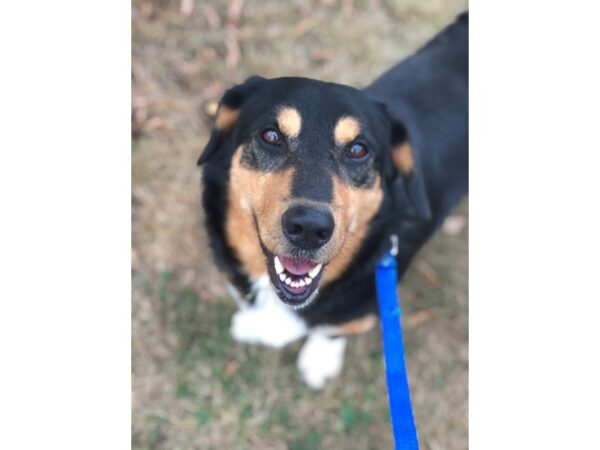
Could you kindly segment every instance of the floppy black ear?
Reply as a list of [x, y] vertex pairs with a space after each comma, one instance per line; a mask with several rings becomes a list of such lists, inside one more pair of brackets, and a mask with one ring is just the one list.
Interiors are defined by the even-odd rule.
[[411, 140], [406, 128], [402, 123], [394, 119], [390, 118], [391, 128], [391, 157], [395, 171], [399, 175], [410, 202], [417, 214], [419, 218], [426, 220], [430, 219], [432, 214], [426, 190], [424, 175], [419, 152]]
[[244, 102], [256, 89], [265, 79], [258, 76], [252, 76], [243, 83], [235, 86], [226, 91], [220, 101], [215, 117], [214, 127], [208, 142], [203, 152], [196, 163], [200, 165], [212, 158], [224, 145], [227, 135], [234, 127], [240, 113], [241, 108]]

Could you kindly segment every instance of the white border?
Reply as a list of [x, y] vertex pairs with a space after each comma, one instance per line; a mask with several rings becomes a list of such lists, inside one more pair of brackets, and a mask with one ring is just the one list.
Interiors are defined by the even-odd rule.
[[600, 436], [597, 432], [600, 370], [598, 357], [600, 304], [598, 253], [600, 249], [599, 125], [600, 91], [599, 26], [600, 7], [594, 2], [533, 2], [512, 1], [497, 3], [471, 2], [470, 149], [470, 449], [557, 449], [600, 448]]
[[[130, 447], [130, 2], [11, 1], [3, 5], [0, 32], [0, 203], [2, 211], [0, 241], [0, 424], [0, 448], [120, 449]], [[471, 151], [470, 240], [471, 354], [470, 392], [471, 444], [472, 449], [541, 448], [545, 449], [600, 448], [600, 435], [596, 431], [599, 404], [598, 327], [599, 316], [598, 261], [600, 226], [598, 214], [599, 127], [598, 4], [591, 2], [510, 2], [471, 2]]]
[[130, 2], [116, 1], [91, 2], [69, 1], [13, 1], [3, 3], [0, 31], [0, 155], [0, 229], [0, 348], [0, 449], [117, 449], [130, 447], [130, 77]]

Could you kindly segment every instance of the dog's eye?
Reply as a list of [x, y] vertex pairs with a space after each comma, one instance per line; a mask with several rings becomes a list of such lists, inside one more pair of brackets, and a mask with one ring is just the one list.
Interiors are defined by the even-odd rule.
[[281, 137], [279, 133], [279, 132], [272, 128], [266, 128], [261, 134], [261, 138], [267, 143], [272, 145], [276, 145], [280, 143], [281, 141]]
[[361, 143], [354, 143], [347, 149], [348, 156], [354, 159], [360, 159], [365, 157], [368, 153], [368, 151], [365, 145]]

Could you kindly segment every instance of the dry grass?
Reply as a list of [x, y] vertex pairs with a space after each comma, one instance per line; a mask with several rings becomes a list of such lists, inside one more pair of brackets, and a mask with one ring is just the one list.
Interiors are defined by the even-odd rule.
[[[228, 335], [228, 322], [234, 308], [210, 259], [199, 206], [199, 173], [194, 163], [207, 139], [208, 129], [203, 109], [206, 102], [218, 98], [227, 86], [255, 73], [267, 76], [300, 75], [362, 86], [431, 37], [467, 5], [438, 0], [401, 2], [380, 1], [194, 1], [133, 1], [133, 88], [134, 92], [133, 191], [133, 446], [138, 449], [296, 449], [331, 448], [374, 449], [392, 448], [379, 337], [376, 331], [350, 341], [344, 374], [319, 394], [303, 386], [294, 366], [299, 344], [280, 352], [257, 347], [236, 345]], [[467, 373], [468, 369], [467, 302], [467, 231], [454, 236], [438, 234], [422, 252], [400, 289], [407, 318], [405, 335], [415, 411], [424, 450], [467, 448]], [[457, 213], [466, 215], [468, 207], [465, 201]]]

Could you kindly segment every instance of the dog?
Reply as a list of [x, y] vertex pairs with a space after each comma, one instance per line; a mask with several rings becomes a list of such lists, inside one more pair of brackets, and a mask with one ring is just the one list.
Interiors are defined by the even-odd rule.
[[337, 376], [342, 368], [347, 336], [365, 332], [377, 323], [377, 303], [374, 280], [374, 266], [389, 246], [392, 234], [398, 237], [398, 275], [400, 280], [411, 260], [468, 190], [468, 11], [419, 50], [363, 89], [310, 79], [293, 77], [270, 79], [255, 76], [228, 90], [220, 100], [211, 136], [197, 164], [202, 166], [203, 205], [210, 244], [217, 264], [230, 280], [230, 292], [241, 308], [232, 317], [231, 332], [237, 341], [279, 347], [307, 336], [298, 358], [298, 367], [305, 382], [314, 389], [322, 388], [327, 380]]

